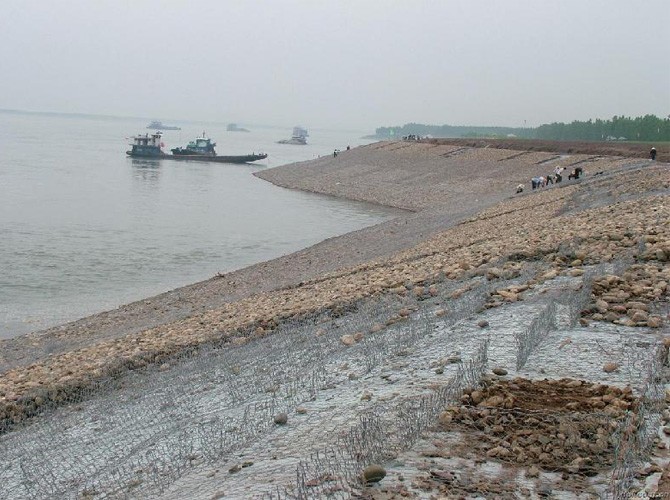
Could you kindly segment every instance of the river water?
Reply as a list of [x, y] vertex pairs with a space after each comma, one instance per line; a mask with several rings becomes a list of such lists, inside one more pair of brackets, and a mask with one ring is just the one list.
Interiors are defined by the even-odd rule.
[[290, 137], [292, 129], [249, 127], [252, 132], [226, 132], [224, 124], [181, 123], [182, 131], [164, 131], [166, 149], [185, 144], [204, 131], [218, 143], [217, 153], [232, 155], [263, 151], [270, 157], [255, 164], [232, 165], [201, 162], [134, 160], [126, 157], [129, 136], [146, 131], [147, 120], [8, 113], [0, 111], [0, 339], [39, 330], [204, 279], [297, 250], [331, 237], [372, 225], [393, 216], [394, 212], [380, 207], [280, 188], [252, 176], [254, 171], [329, 154], [334, 150], [370, 142], [360, 138], [365, 131], [311, 131], [308, 146], [280, 145], [275, 141]]

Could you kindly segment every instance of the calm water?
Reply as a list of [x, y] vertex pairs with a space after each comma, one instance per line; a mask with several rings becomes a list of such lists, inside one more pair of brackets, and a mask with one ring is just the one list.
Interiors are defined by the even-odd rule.
[[390, 217], [394, 213], [377, 207], [278, 188], [251, 175], [256, 170], [307, 159], [366, 142], [359, 138], [364, 132], [330, 132], [313, 130], [307, 146], [278, 145], [277, 140], [290, 137], [291, 129], [253, 128], [252, 133], [226, 133], [224, 125], [182, 124], [182, 131], [166, 131], [164, 138], [167, 148], [184, 145], [204, 130], [217, 141], [219, 154], [244, 154], [256, 151], [268, 152], [269, 158], [253, 166], [187, 162], [133, 160], [126, 157], [127, 136], [146, 131], [146, 121], [0, 113], [0, 338], [38, 330], [203, 279], [298, 250], [329, 237], [365, 227]]

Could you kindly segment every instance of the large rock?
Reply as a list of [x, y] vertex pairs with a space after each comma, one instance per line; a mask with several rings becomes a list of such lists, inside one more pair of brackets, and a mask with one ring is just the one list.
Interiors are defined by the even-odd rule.
[[366, 467], [363, 471], [363, 478], [367, 484], [373, 483], [381, 481], [386, 475], [386, 471], [381, 465], [373, 464]]

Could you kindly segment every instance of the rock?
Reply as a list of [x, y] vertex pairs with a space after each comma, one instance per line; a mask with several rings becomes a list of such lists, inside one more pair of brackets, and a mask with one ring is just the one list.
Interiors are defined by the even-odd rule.
[[452, 356], [446, 359], [446, 363], [450, 364], [454, 364], [461, 363], [462, 361], [461, 357], [457, 356]]
[[647, 320], [647, 325], [651, 328], [658, 328], [662, 325], [662, 321], [661, 317], [657, 316], [649, 316]]
[[503, 405], [505, 401], [503, 397], [499, 395], [496, 395], [489, 398], [482, 403], [482, 406], [489, 407], [499, 407]]
[[504, 376], [508, 374], [508, 372], [506, 369], [499, 367], [497, 367], [492, 369], [492, 373], [499, 376]]
[[484, 395], [481, 391], [475, 390], [470, 394], [473, 404], [477, 405], [484, 399]]
[[554, 269], [551, 270], [545, 273], [541, 276], [542, 279], [547, 280], [553, 279], [557, 277], [558, 275], [558, 271]]
[[370, 401], [372, 398], [372, 393], [368, 391], [364, 391], [362, 395], [361, 396], [361, 401]]
[[443, 374], [444, 372], [444, 368], [440, 367], [439, 367], [435, 369], [435, 373], [439, 375]]
[[630, 310], [635, 312], [631, 315], [631, 320], [635, 323], [647, 322], [648, 316], [647, 312], [640, 310]]
[[492, 267], [486, 271], [486, 276], [487, 280], [493, 280], [502, 277], [504, 271], [500, 269], [495, 267]]
[[343, 335], [340, 339], [341, 342], [346, 346], [350, 346], [356, 343], [354, 336], [352, 335], [346, 334], [348, 335]]
[[233, 466], [227, 471], [232, 474], [235, 473], [239, 472], [241, 469], [240, 465], [237, 464]]
[[362, 332], [357, 332], [353, 334], [354, 341], [357, 342], [361, 341], [362, 340], [364, 336]]
[[370, 332], [373, 333], [377, 333], [384, 329], [384, 325], [380, 324], [381, 323], [376, 323], [370, 328]]
[[366, 467], [363, 471], [363, 477], [365, 482], [369, 484], [378, 482], [382, 480], [386, 475], [386, 470], [378, 464], [373, 464]]
[[453, 419], [453, 414], [449, 411], [445, 411], [440, 414], [439, 419], [440, 424], [445, 425], [445, 426], [451, 423]]
[[274, 416], [274, 423], [278, 425], [282, 425], [286, 424], [288, 420], [288, 416], [287, 413], [280, 413]]
[[670, 435], [670, 426], [666, 426], [662, 428], [664, 429], [663, 430], [664, 434], [669, 435]]
[[579, 318], [579, 324], [584, 327], [588, 327], [590, 323], [588, 319], [584, 318]]
[[307, 413], [307, 409], [304, 407], [300, 406], [296, 408], [296, 413], [301, 414], [305, 414]]
[[407, 317], [411, 314], [411, 310], [407, 308], [403, 308], [398, 312], [399, 316], [403, 317]]
[[602, 370], [607, 373], [610, 373], [616, 371], [619, 367], [620, 366], [616, 363], [610, 362], [604, 364]]
[[481, 328], [485, 328], [489, 326], [489, 322], [486, 320], [481, 320], [476, 324]]
[[435, 311], [435, 316], [440, 317], [445, 316], [447, 313], [448, 312], [444, 309], [442, 308]]
[[603, 314], [607, 313], [609, 306], [608, 302], [604, 301], [606, 300], [599, 299], [597, 300], [596, 301], [595, 306], [598, 311], [599, 312]]

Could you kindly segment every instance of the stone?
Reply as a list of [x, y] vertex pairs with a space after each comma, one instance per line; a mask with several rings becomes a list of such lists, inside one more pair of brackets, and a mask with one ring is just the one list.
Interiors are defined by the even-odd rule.
[[435, 316], [440, 317], [445, 316], [447, 313], [448, 312], [444, 309], [442, 308], [435, 311]]
[[384, 325], [380, 324], [381, 323], [376, 323], [370, 328], [370, 332], [373, 333], [377, 333], [384, 329]]
[[363, 476], [364, 480], [367, 484], [374, 483], [381, 481], [386, 475], [386, 470], [381, 466], [376, 464], [372, 464], [363, 469]]
[[296, 408], [296, 413], [301, 414], [305, 414], [307, 413], [307, 409], [304, 407], [300, 406]]
[[640, 310], [630, 310], [635, 312], [631, 315], [631, 320], [636, 323], [646, 322], [648, 318], [648, 316], [647, 312]]
[[280, 413], [274, 416], [274, 423], [278, 425], [282, 425], [286, 424], [288, 420], [288, 416], [287, 413]]
[[604, 314], [608, 311], [609, 305], [605, 300], [599, 299], [597, 299], [595, 304], [596, 308], [600, 313]]
[[232, 474], [235, 473], [239, 472], [241, 470], [241, 466], [237, 464], [229, 468], [228, 472]]
[[616, 363], [610, 362], [604, 364], [602, 370], [607, 373], [610, 373], [616, 371], [619, 367], [620, 366]]
[[353, 334], [354, 341], [357, 342], [361, 341], [362, 340], [364, 336], [362, 332], [357, 332]]
[[403, 308], [398, 312], [399, 316], [403, 317], [407, 317], [411, 314], [411, 310], [407, 308]]
[[489, 322], [486, 320], [481, 320], [476, 324], [481, 328], [485, 328], [489, 326]]
[[453, 418], [453, 414], [449, 411], [445, 411], [440, 414], [439, 419], [440, 424], [444, 425], [448, 425], [452, 422]]
[[495, 267], [492, 267], [486, 271], [486, 276], [487, 280], [493, 280], [502, 277], [504, 271], [500, 269]]
[[361, 401], [370, 401], [372, 398], [372, 393], [368, 391], [364, 391], [362, 395], [361, 396]]
[[551, 270], [545, 273], [541, 276], [542, 279], [547, 280], [553, 279], [557, 277], [558, 275], [558, 271], [554, 269]]
[[354, 336], [349, 334], [345, 334], [347, 335], [343, 335], [340, 339], [341, 343], [345, 345], [346, 346], [350, 346], [356, 343]]
[[499, 376], [504, 376], [508, 374], [508, 371], [505, 369], [500, 367], [496, 367], [492, 369], [492, 373]]
[[477, 405], [484, 399], [484, 395], [481, 391], [475, 390], [470, 394], [473, 404]]
[[662, 319], [658, 316], [649, 316], [647, 320], [647, 325], [651, 328], [659, 328], [662, 324]]

